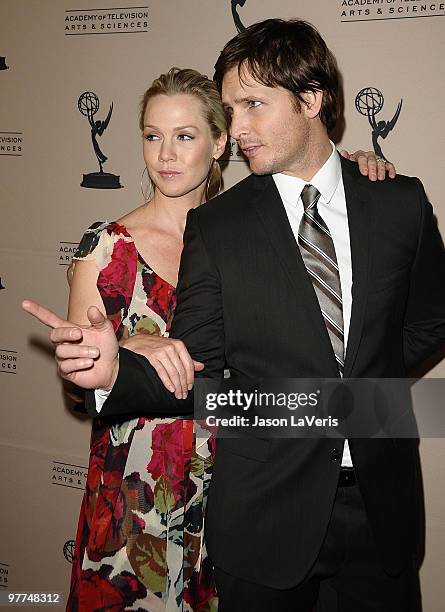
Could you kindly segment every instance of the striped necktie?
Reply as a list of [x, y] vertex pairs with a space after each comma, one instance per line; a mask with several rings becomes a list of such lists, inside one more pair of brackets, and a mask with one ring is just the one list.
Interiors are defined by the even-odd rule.
[[339, 371], [342, 376], [344, 365], [344, 342], [342, 302], [339, 272], [335, 250], [332, 238], [328, 228], [317, 210], [317, 204], [321, 194], [313, 185], [305, 185], [300, 196], [304, 206], [304, 212], [299, 228], [298, 241], [302, 257], [316, 294], [337, 362]]

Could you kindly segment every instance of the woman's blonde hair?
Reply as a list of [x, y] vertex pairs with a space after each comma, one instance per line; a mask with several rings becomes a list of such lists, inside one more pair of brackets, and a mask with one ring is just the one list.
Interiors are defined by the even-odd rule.
[[[209, 126], [213, 137], [217, 140], [227, 129], [227, 122], [220, 96], [215, 83], [206, 76], [193, 69], [181, 69], [173, 67], [166, 73], [161, 75], [153, 81], [142, 97], [140, 108], [139, 127], [143, 132], [145, 111], [149, 100], [158, 95], [188, 94], [194, 96], [202, 102], [203, 116]], [[218, 162], [214, 161], [210, 166], [206, 189], [206, 199], [213, 197], [218, 193], [221, 187], [221, 169]]]

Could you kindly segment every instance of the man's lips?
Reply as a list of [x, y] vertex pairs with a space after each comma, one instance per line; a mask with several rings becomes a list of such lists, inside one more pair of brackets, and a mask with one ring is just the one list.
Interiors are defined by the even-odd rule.
[[261, 147], [263, 145], [257, 144], [248, 144], [250, 145], [245, 145], [241, 146], [241, 149], [244, 155], [249, 158], [254, 157], [257, 153]]

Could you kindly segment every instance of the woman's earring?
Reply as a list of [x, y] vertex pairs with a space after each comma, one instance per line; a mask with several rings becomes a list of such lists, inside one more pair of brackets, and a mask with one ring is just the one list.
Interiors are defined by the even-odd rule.
[[[218, 194], [221, 191], [222, 187], [222, 176], [221, 167], [219, 166], [219, 179], [218, 190]], [[219, 163], [218, 160], [215, 160], [215, 163], [219, 165]]]
[[[214, 157], [212, 160], [209, 170], [206, 185], [205, 192], [205, 196], [207, 202], [213, 194], [210, 194], [210, 189], [211, 183], [215, 173], [218, 162]], [[219, 180], [218, 188], [214, 195], [220, 192], [222, 185], [222, 177], [220, 167], [217, 171]]]
[[210, 165], [207, 177], [206, 185], [205, 190], [205, 199], [207, 202], [210, 198], [210, 186], [212, 178], [213, 169], [215, 161], [215, 158], [212, 158], [212, 161]]
[[[148, 171], [146, 166], [144, 166], [143, 172], [142, 172], [140, 184], [141, 192], [145, 202], [147, 202], [149, 198], [149, 195], [151, 195], [152, 188], [152, 184], [150, 178], [148, 174]], [[147, 172], [148, 179], [149, 183], [148, 187], [150, 188], [150, 192], [145, 193], [143, 187], [143, 180], [145, 172]]]

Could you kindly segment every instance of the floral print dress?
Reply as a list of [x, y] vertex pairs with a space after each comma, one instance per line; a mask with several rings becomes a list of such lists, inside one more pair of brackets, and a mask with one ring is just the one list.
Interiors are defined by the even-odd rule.
[[[71, 612], [128, 611], [170, 612], [189, 611], [212, 612], [218, 610], [212, 567], [203, 542], [204, 518], [214, 454], [214, 440], [207, 432], [199, 431], [196, 423], [178, 418], [138, 418], [114, 425], [99, 417], [93, 420], [88, 476], [80, 513], [72, 572], [70, 594], [66, 610]], [[93, 224], [85, 233], [73, 260], [95, 260], [99, 273], [97, 286], [118, 339], [138, 333], [145, 333], [164, 336], [168, 335], [176, 303], [175, 288], [155, 273], [139, 254], [132, 238], [123, 225], [105, 222]], [[145, 403], [150, 400], [141, 398], [141, 414]]]

